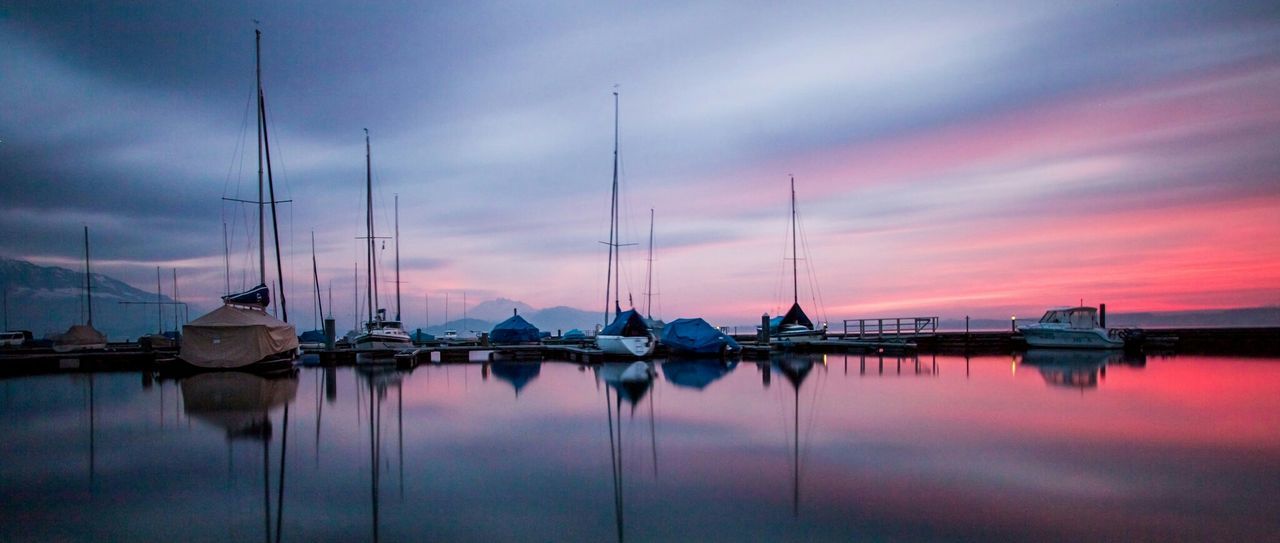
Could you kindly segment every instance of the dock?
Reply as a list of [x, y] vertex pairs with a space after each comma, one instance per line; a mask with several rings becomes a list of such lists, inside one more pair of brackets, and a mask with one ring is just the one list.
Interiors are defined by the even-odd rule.
[[[894, 333], [862, 334], [830, 333], [826, 338], [759, 342], [755, 336], [739, 336], [743, 359], [766, 360], [776, 353], [793, 352], [858, 354], [890, 357], [923, 354], [988, 355], [1016, 353], [1027, 348], [1019, 333], [1011, 331], [958, 331], [916, 330], [913, 326], [898, 332], [895, 325]], [[53, 373], [67, 373], [158, 370], [177, 355], [173, 350], [147, 349], [136, 343], [111, 343], [105, 349], [59, 353], [47, 348], [0, 348], [0, 377]], [[594, 364], [635, 359], [606, 354], [589, 342], [504, 345], [473, 344], [423, 344], [398, 352], [388, 352], [381, 355], [400, 367], [412, 367], [423, 364], [460, 364], [507, 360], [513, 361], [557, 360], [580, 364]], [[1142, 340], [1131, 348], [1147, 353], [1176, 354], [1266, 356], [1280, 356], [1280, 326], [1272, 327], [1196, 328], [1144, 329]], [[356, 365], [357, 353], [353, 349], [305, 351], [298, 365], [343, 366]], [[661, 347], [651, 358], [662, 359], [667, 355]]]

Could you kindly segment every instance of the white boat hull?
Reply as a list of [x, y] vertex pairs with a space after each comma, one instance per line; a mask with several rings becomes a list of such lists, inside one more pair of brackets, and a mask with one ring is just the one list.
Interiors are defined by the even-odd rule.
[[596, 346], [606, 354], [641, 357], [648, 356], [652, 354], [656, 346], [656, 339], [651, 336], [626, 336], [596, 335]]
[[1124, 339], [1109, 336], [1106, 331], [1100, 328], [1092, 329], [1069, 329], [1041, 327], [1033, 325], [1019, 328], [1029, 347], [1048, 348], [1110, 349], [1119, 349], [1124, 347]]

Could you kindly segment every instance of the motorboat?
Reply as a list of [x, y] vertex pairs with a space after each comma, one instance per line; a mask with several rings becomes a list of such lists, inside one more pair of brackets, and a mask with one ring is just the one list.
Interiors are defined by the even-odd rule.
[[1125, 339], [1121, 330], [1108, 330], [1100, 325], [1097, 308], [1084, 306], [1049, 309], [1038, 322], [1018, 327], [1029, 347], [1103, 349], [1119, 349], [1125, 347]]

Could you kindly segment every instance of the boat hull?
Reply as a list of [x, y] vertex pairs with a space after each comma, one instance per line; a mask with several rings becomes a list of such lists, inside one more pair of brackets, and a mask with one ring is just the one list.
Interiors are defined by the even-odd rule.
[[656, 340], [651, 336], [627, 336], [599, 335], [595, 339], [597, 347], [606, 354], [626, 356], [642, 357], [651, 355], [656, 347]]
[[1029, 326], [1019, 328], [1028, 346], [1040, 348], [1093, 349], [1122, 349], [1125, 345], [1124, 339], [1111, 337], [1103, 329], [1066, 329]]

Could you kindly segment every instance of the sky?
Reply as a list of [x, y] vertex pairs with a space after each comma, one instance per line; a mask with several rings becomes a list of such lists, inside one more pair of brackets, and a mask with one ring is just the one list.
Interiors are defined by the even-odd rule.
[[[1051, 306], [1104, 303], [1119, 313], [1280, 305], [1280, 28], [1280, 8], [1274, 2], [866, 2], [798, 3], [715, 2], [347, 3], [323, 1], [120, 4], [22, 0], [0, 8], [0, 181], [0, 256], [78, 267], [83, 224], [91, 230], [95, 269], [148, 290], [157, 266], [178, 269], [182, 299], [211, 306], [226, 289], [223, 228], [227, 225], [232, 289], [256, 283], [255, 208], [223, 199], [257, 197], [256, 133], [250, 107], [254, 91], [254, 27], [262, 29], [262, 67], [277, 192], [287, 288], [292, 313], [309, 322], [311, 232], [323, 288], [331, 284], [340, 327], [352, 315], [354, 266], [364, 282], [364, 128], [370, 132], [378, 236], [392, 232], [397, 196], [405, 321], [440, 318], [447, 292], [457, 316], [463, 291], [471, 304], [501, 296], [541, 307], [564, 305], [603, 312], [613, 161], [614, 97], [618, 91], [623, 243], [622, 305], [644, 305], [650, 208], [654, 210], [653, 314], [668, 319], [698, 315], [721, 324], [751, 324], [790, 305], [789, 178], [794, 175], [801, 234], [800, 300], [818, 320], [918, 316], [1035, 317]], [[385, 280], [394, 265], [394, 239], [378, 254]]]

